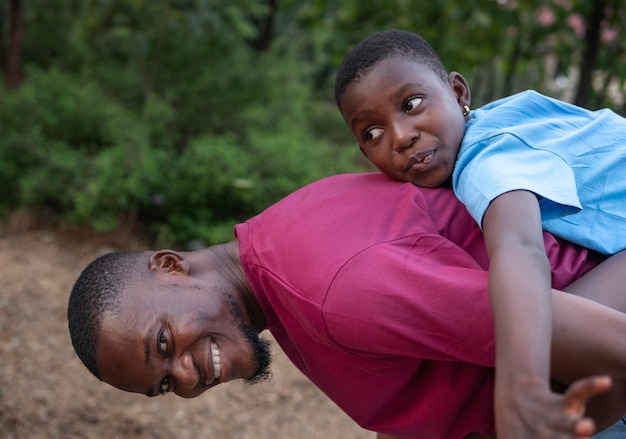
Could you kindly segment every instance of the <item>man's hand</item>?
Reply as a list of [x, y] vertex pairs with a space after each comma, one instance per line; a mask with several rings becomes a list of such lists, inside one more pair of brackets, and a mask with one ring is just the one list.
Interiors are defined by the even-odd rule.
[[611, 388], [612, 382], [608, 376], [582, 378], [576, 381], [561, 395], [537, 388], [529, 387], [506, 398], [506, 403], [502, 404], [496, 403], [496, 430], [500, 439], [580, 439], [591, 437], [597, 431], [594, 420], [585, 416], [585, 412], [587, 404], [591, 398], [607, 391]]

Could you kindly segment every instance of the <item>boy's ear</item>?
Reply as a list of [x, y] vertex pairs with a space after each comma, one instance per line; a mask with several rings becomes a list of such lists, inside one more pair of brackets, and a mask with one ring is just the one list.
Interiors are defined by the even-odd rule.
[[151, 254], [149, 261], [150, 270], [156, 273], [182, 275], [188, 275], [190, 272], [190, 267], [189, 263], [182, 254], [173, 250], [160, 250]]
[[461, 107], [466, 106], [470, 106], [471, 102], [471, 95], [470, 88], [466, 80], [460, 73], [456, 72], [451, 72], [448, 77], [448, 81], [454, 92], [458, 102]]

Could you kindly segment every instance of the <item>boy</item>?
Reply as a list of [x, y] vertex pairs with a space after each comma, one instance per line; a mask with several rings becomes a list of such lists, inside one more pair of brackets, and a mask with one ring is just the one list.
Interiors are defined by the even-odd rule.
[[542, 241], [542, 227], [573, 242], [610, 254], [626, 247], [626, 130], [626, 121], [611, 111], [591, 112], [530, 92], [507, 98], [470, 113], [471, 92], [466, 81], [458, 72], [448, 73], [436, 53], [427, 42], [411, 32], [392, 30], [371, 35], [353, 48], [344, 59], [337, 75], [335, 97], [340, 110], [367, 158], [389, 177], [425, 187], [453, 184], [456, 193], [483, 230], [490, 261], [489, 276], [489, 295], [496, 328], [496, 430], [505, 437], [536, 437], [532, 429], [552, 428], [560, 422], [544, 415], [558, 411], [548, 385], [550, 352], [548, 342], [551, 332], [550, 271]]

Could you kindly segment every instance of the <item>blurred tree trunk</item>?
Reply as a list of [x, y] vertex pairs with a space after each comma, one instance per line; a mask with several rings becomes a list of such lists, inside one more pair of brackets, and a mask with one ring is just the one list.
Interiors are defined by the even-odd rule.
[[0, 66], [6, 66], [6, 51], [7, 46], [6, 41], [6, 33], [5, 29], [6, 23], [6, 18], [7, 8], [5, 4], [0, 7]]
[[251, 46], [262, 52], [269, 51], [273, 37], [275, 17], [277, 10], [277, 6], [278, 0], [267, 0], [268, 11], [266, 15], [259, 20], [255, 20], [258, 30], [257, 38], [251, 42]]
[[7, 49], [5, 84], [7, 89], [15, 89], [21, 84], [21, 48], [24, 31], [23, 26], [23, 4], [22, 0], [10, 0], [9, 21], [9, 39]]
[[600, 38], [601, 24], [605, 17], [607, 5], [607, 0], [594, 0], [593, 5], [586, 18], [585, 41], [585, 46], [580, 66], [580, 77], [577, 92], [573, 103], [586, 108], [589, 98], [589, 96], [592, 85], [592, 74], [596, 67], [600, 42]]

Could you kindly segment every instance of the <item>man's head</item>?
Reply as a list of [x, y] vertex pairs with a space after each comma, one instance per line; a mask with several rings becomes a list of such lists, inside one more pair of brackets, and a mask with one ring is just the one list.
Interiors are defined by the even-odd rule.
[[465, 79], [457, 72], [447, 73], [438, 55], [427, 42], [414, 33], [397, 30], [389, 30], [371, 35], [360, 42], [345, 57], [338, 71], [335, 86], [335, 100], [342, 114], [358, 141], [360, 148], [367, 158], [384, 173], [397, 180], [408, 181], [422, 187], [435, 187], [444, 184], [450, 177], [464, 133], [467, 113], [464, 107], [470, 104], [470, 91]]
[[214, 264], [197, 267], [197, 276], [191, 276], [191, 259], [177, 252], [164, 250], [157, 252], [114, 253], [98, 258], [85, 269], [78, 279], [71, 293], [68, 309], [69, 328], [75, 350], [88, 369], [100, 379], [120, 389], [153, 396], [166, 392], [173, 392], [184, 397], [193, 397], [222, 382], [239, 379], [252, 383], [261, 381], [269, 376], [269, 343], [259, 338], [257, 331], [250, 324], [244, 313], [239, 293]]

